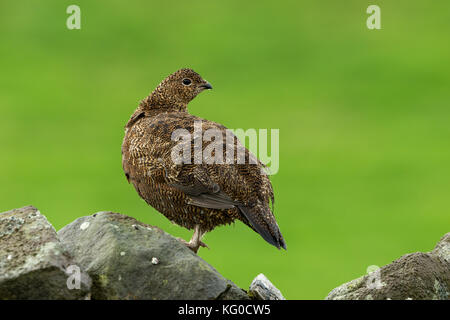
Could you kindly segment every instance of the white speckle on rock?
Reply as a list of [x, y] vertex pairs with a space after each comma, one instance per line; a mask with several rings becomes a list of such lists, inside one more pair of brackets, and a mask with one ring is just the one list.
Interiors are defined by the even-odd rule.
[[90, 223], [86, 221], [87, 222], [85, 222], [80, 225], [80, 229], [83, 230], [85, 230], [89, 227]]
[[121, 275], [118, 276], [118, 281], [121, 281], [122, 279]]
[[159, 259], [155, 257], [153, 257], [151, 261], [151, 262], [153, 265], [157, 265], [159, 263]]
[[414, 300], [410, 297], [407, 297], [406, 300]]
[[38, 209], [38, 211], [30, 213], [27, 217], [30, 219], [34, 219], [35, 218], [39, 215], [41, 215], [40, 211]]
[[127, 253], [123, 251], [119, 253], [121, 254], [119, 255], [123, 256]]
[[152, 229], [150, 227], [146, 227], [147, 230], [152, 231]]
[[7, 260], [11, 260], [12, 259], [12, 255], [10, 253], [7, 257]]

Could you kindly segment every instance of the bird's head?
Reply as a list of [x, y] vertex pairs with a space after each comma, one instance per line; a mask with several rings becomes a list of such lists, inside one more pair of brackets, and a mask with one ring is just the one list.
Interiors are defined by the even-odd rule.
[[149, 102], [150, 108], [175, 107], [185, 108], [189, 102], [195, 98], [199, 93], [207, 89], [213, 89], [210, 83], [202, 78], [198, 73], [191, 69], [185, 68], [177, 71], [165, 78], [152, 93], [149, 97]]

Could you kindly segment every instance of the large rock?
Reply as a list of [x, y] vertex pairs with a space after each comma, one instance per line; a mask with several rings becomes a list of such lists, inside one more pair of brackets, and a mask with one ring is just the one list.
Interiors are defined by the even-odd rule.
[[101, 212], [96, 214], [80, 218], [65, 227], [58, 232], [59, 238], [67, 249], [75, 258], [83, 269], [87, 271], [93, 280], [92, 291], [92, 299], [248, 299], [247, 294], [230, 281], [221, 276], [215, 269], [195, 254], [179, 241], [157, 227], [147, 225], [127, 216], [110, 212]]
[[[76, 264], [59, 241], [55, 230], [47, 220], [36, 208], [31, 206], [0, 213], [0, 299], [80, 299], [88, 297], [90, 286], [90, 278], [81, 269], [76, 269]], [[80, 271], [78, 281], [72, 278], [77, 270]]]
[[344, 284], [330, 292], [326, 299], [333, 300], [351, 300], [374, 299], [378, 300], [383, 299], [427, 299], [448, 300], [450, 297], [450, 233], [447, 233], [436, 246], [433, 251], [426, 253], [419, 252], [405, 255], [394, 262], [357, 279]]

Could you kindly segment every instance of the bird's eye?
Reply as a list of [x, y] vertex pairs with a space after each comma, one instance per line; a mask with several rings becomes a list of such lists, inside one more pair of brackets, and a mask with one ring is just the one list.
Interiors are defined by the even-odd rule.
[[186, 85], [187, 86], [191, 84], [192, 83], [190, 79], [186, 78], [182, 80], [183, 85]]

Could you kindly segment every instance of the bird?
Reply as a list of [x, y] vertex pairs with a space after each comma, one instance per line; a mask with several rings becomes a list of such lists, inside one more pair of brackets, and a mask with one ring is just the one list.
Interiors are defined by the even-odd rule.
[[[203, 138], [195, 135], [195, 126], [200, 124], [202, 132], [213, 131], [223, 135], [231, 131], [221, 124], [201, 118], [189, 113], [187, 106], [201, 92], [212, 89], [212, 85], [193, 70], [189, 68], [183, 68], [167, 76], [145, 99], [141, 100], [137, 108], [126, 123], [122, 147], [122, 165], [126, 178], [134, 187], [142, 199], [172, 222], [189, 230], [194, 230], [190, 242], [177, 238], [196, 254], [200, 247], [208, 247], [202, 240], [204, 235], [218, 226], [231, 224], [238, 220], [242, 222], [259, 234], [266, 241], [277, 248], [287, 249], [285, 241], [273, 213], [274, 203], [274, 192], [268, 175], [263, 173], [267, 167], [245, 148], [236, 136], [231, 133], [231, 138], [216, 142], [225, 150], [227, 146], [244, 150], [246, 162], [237, 162], [237, 151], [229, 163], [211, 163], [200, 157], [195, 158], [195, 151], [205, 151], [208, 145], [203, 143], [200, 148], [195, 144]], [[184, 145], [187, 154], [186, 161], [174, 160], [173, 151], [180, 142], [173, 138], [173, 133], [182, 129], [186, 137], [191, 137]], [[210, 154], [215, 156], [217, 148]]]

